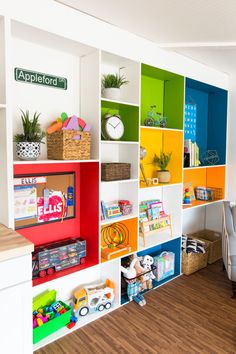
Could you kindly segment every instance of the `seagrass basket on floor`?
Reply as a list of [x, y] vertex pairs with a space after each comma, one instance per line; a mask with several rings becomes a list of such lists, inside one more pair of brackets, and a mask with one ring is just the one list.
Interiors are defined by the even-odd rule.
[[51, 134], [47, 134], [47, 153], [48, 159], [61, 160], [90, 160], [91, 142], [91, 136], [90, 132], [84, 132], [72, 130], [61, 130]]
[[206, 253], [187, 253], [183, 251], [182, 252], [182, 270], [183, 274], [188, 275], [189, 275], [207, 266], [208, 258], [208, 250], [207, 248]]
[[130, 179], [130, 174], [131, 164], [129, 163], [102, 163], [101, 166], [101, 180], [104, 181], [122, 180], [126, 179]]
[[189, 233], [188, 236], [193, 239], [197, 239], [204, 242], [208, 247], [209, 252], [208, 253], [208, 263], [211, 264], [222, 258], [222, 233], [206, 229], [204, 230], [198, 231], [193, 233]]

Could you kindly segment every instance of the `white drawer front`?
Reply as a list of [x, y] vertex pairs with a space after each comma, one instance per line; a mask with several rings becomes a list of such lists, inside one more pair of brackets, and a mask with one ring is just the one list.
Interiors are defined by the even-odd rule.
[[0, 262], [0, 290], [32, 279], [32, 258], [31, 254], [15, 258], [8, 260]]

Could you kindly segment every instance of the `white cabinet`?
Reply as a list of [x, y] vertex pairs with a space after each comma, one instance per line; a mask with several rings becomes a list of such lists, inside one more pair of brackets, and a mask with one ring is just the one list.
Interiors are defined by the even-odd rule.
[[0, 290], [0, 327], [1, 353], [8, 354], [31, 354], [33, 350], [32, 347], [32, 323], [31, 319], [32, 315], [32, 281], [28, 281], [21, 284]]

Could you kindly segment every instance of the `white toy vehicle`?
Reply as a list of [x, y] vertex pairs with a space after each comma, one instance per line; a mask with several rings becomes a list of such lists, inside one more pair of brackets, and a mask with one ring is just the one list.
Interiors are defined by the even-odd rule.
[[73, 295], [73, 299], [74, 315], [78, 317], [79, 315], [84, 316], [88, 314], [91, 310], [95, 310], [102, 311], [105, 309], [109, 309], [112, 305], [113, 300], [114, 302], [114, 284], [111, 280], [107, 279], [104, 283], [86, 286], [75, 291]]

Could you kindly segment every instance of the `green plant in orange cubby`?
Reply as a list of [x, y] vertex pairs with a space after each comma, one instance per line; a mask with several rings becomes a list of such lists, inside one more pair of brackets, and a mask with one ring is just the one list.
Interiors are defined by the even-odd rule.
[[170, 173], [168, 169], [167, 171], [167, 167], [170, 162], [172, 156], [172, 152], [166, 153], [162, 151], [161, 151], [159, 156], [156, 154], [154, 154], [153, 163], [155, 166], [159, 167], [159, 170], [157, 170], [157, 176], [159, 180], [159, 182], [164, 183], [169, 183], [171, 178], [171, 174]]

